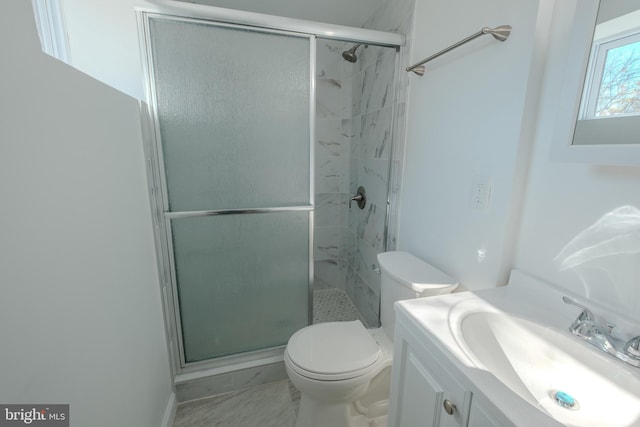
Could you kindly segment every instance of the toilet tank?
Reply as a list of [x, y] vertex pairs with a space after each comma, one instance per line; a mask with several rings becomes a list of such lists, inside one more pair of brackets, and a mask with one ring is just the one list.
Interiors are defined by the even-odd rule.
[[377, 256], [381, 272], [381, 295], [380, 318], [382, 326], [387, 336], [392, 340], [395, 323], [395, 316], [393, 305], [397, 301], [451, 293], [459, 284], [448, 275], [424, 261], [407, 252], [397, 251], [381, 253]]

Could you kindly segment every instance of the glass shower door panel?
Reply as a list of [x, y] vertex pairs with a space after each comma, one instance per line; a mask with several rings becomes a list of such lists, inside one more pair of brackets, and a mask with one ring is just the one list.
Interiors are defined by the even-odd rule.
[[170, 211], [194, 211], [282, 206], [310, 205], [310, 124], [311, 66], [309, 37], [255, 30], [196, 21], [183, 21], [164, 18], [151, 18], [149, 23], [157, 109]]
[[311, 54], [314, 40], [309, 36], [164, 16], [153, 15], [148, 18], [150, 65], [163, 185], [164, 217], [170, 225], [174, 290], [177, 296], [183, 364], [284, 345], [293, 332], [307, 325], [309, 318], [309, 290], [311, 262], [310, 228], [313, 206], [311, 174], [311, 106], [313, 79]]
[[177, 219], [171, 220], [185, 359], [187, 363], [286, 344], [292, 333], [308, 324], [309, 240], [310, 212], [281, 212], [256, 214], [228, 215]]

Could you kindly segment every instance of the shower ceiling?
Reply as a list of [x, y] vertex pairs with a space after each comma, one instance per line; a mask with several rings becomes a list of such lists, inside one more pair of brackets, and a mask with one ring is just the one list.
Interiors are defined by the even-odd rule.
[[178, 0], [183, 2], [202, 4], [213, 6], [288, 17], [347, 26], [359, 27], [382, 5], [389, 0], [265, 0]]

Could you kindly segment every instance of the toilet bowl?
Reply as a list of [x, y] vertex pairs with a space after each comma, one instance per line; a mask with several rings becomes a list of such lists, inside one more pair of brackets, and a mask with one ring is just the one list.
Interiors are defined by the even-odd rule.
[[379, 253], [378, 258], [381, 271], [381, 328], [366, 329], [360, 321], [320, 323], [305, 327], [293, 334], [287, 345], [284, 356], [286, 369], [292, 383], [302, 393], [296, 427], [359, 427], [385, 425], [393, 350], [393, 329], [395, 322], [393, 303], [400, 300], [450, 293], [457, 287], [457, 282], [441, 271], [407, 252], [395, 252]]

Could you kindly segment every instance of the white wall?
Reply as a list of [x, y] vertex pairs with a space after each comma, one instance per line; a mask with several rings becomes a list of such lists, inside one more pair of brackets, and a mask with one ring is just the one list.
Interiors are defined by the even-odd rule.
[[[143, 78], [141, 70], [134, 0], [60, 0], [69, 40], [70, 64], [74, 67], [103, 82], [137, 99], [144, 99]], [[384, 0], [332, 0], [320, 2], [312, 0], [280, 0], [267, 2], [250, 0], [204, 0], [194, 1], [188, 0], [187, 3], [198, 3], [308, 20], [355, 26], [360, 26], [373, 11], [385, 2]]]
[[[469, 289], [505, 284], [510, 268], [519, 268], [595, 302], [609, 306], [621, 314], [640, 320], [640, 212], [632, 210], [640, 208], [640, 167], [595, 166], [549, 161], [558, 112], [573, 9], [577, 0], [541, 2], [543, 10], [535, 11], [539, 3], [534, 0], [514, 3], [497, 0], [480, 4], [469, 0], [452, 2], [417, 0], [413, 60], [417, 61], [484, 26], [511, 24], [514, 28], [511, 38], [502, 45], [486, 37], [434, 61], [422, 78], [411, 76], [409, 119], [400, 226], [399, 248], [413, 252], [455, 276]], [[608, 214], [609, 226], [574, 244], [570, 253], [593, 246], [587, 253], [597, 256], [577, 267], [563, 270], [556, 257], [573, 239]], [[490, 206], [486, 213], [469, 209], [469, 190], [475, 174], [491, 176], [493, 185]], [[622, 206], [630, 206], [631, 216], [612, 215]], [[545, 17], [549, 7], [553, 7], [551, 26], [547, 28]], [[486, 250], [485, 261], [479, 262], [477, 250]], [[546, 38], [553, 41], [546, 47]]]
[[605, 22], [631, 12], [638, 10], [638, 5], [637, 0], [603, 0], [600, 4], [598, 15], [597, 23]]
[[0, 282], [2, 286], [0, 308], [0, 403], [69, 403], [72, 426], [160, 426], [171, 391], [171, 385], [154, 252], [137, 102], [40, 52], [29, 2], [22, 0], [4, 0], [0, 6], [0, 54], [4, 60], [0, 73], [0, 201]]
[[70, 64], [81, 71], [137, 99], [144, 99], [143, 79], [139, 49], [134, 0], [61, 0], [69, 40]]
[[[629, 218], [616, 218], [607, 231], [591, 234], [591, 245], [596, 245], [610, 238], [608, 248], [592, 249], [600, 256], [575, 268], [561, 271], [560, 266], [554, 259], [573, 238], [596, 222], [603, 216], [622, 206], [640, 207], [640, 167], [610, 167], [554, 162], [549, 160], [555, 120], [558, 111], [563, 75], [568, 49], [569, 22], [577, 0], [557, 1], [551, 36], [554, 42], [549, 51], [538, 126], [536, 131], [535, 144], [522, 221], [514, 266], [537, 275], [542, 278], [565, 287], [571, 291], [615, 308], [618, 312], [640, 319], [640, 230], [638, 224], [640, 217], [635, 216], [635, 224], [629, 222]], [[583, 242], [574, 249], [585, 249], [587, 245]], [[625, 249], [627, 254], [610, 255]]]
[[[530, 0], [518, 2], [495, 0], [480, 2], [469, 0], [417, 0], [414, 25], [412, 62], [416, 62], [487, 26], [513, 25], [512, 36], [503, 44], [488, 36], [484, 36], [428, 64], [426, 73], [422, 78], [411, 74], [409, 110], [400, 220], [399, 247], [422, 257], [455, 277], [468, 289], [488, 287], [505, 282], [511, 262], [522, 193], [537, 104], [542, 54], [550, 13], [549, 0]], [[490, 204], [485, 212], [470, 208], [471, 188], [476, 176], [490, 177], [492, 185]]]

